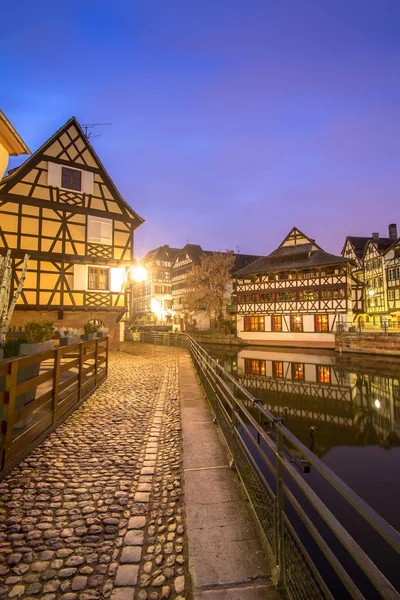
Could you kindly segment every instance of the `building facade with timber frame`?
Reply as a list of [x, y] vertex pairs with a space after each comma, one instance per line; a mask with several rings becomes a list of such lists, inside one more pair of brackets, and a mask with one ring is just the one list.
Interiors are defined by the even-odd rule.
[[23, 325], [31, 319], [48, 319], [66, 328], [71, 327], [78, 328], [91, 319], [98, 319], [109, 328], [112, 343], [117, 344], [119, 340], [120, 321], [127, 308], [125, 287], [126, 271], [133, 261], [133, 232], [144, 221], [123, 199], [84, 134], [77, 120], [73, 117], [18, 168], [14, 169], [0, 182], [0, 253], [5, 254], [10, 248], [13, 261], [14, 288], [19, 281], [24, 254], [28, 253], [30, 258], [24, 287], [13, 316], [12, 325]]
[[352, 323], [355, 314], [362, 310], [361, 294], [355, 294], [353, 289], [362, 286], [354, 280], [352, 272], [352, 260], [327, 253], [313, 240], [294, 227], [277, 249], [267, 256], [259, 259], [236, 273], [237, 335], [249, 343], [292, 345], [334, 346], [334, 333], [341, 322]]

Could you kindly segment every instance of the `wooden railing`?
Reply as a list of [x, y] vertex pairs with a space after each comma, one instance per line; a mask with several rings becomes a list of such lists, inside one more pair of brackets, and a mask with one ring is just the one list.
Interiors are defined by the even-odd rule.
[[20, 358], [10, 359], [0, 363], [0, 480], [36, 446], [48, 436], [51, 431], [76, 409], [78, 405], [91, 395], [106, 378], [108, 373], [108, 337], [82, 342], [74, 345], [58, 347], [49, 351]]

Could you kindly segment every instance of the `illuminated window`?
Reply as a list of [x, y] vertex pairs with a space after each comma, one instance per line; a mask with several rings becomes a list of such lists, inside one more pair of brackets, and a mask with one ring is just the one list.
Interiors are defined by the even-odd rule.
[[266, 364], [264, 360], [254, 359], [245, 359], [245, 373], [251, 375], [258, 375], [265, 376], [266, 374]]
[[73, 169], [62, 167], [62, 187], [65, 188], [74, 190], [81, 191], [82, 187], [82, 175], [81, 171]]
[[88, 290], [109, 290], [109, 269], [100, 268], [96, 267], [88, 267]]
[[263, 316], [258, 317], [254, 316], [255, 317], [244, 317], [244, 331], [264, 331], [265, 329], [265, 317]]
[[283, 378], [283, 362], [279, 361], [273, 361], [272, 364], [273, 376], [277, 378]]
[[291, 331], [296, 332], [302, 332], [303, 330], [303, 317], [300, 315], [292, 315], [290, 318], [291, 327]]
[[311, 301], [318, 300], [319, 295], [317, 290], [305, 290], [303, 291], [299, 291], [298, 294], [298, 300], [301, 301]]
[[326, 384], [330, 384], [331, 382], [331, 370], [329, 366], [325, 366], [317, 365], [317, 381], [320, 383]]
[[329, 330], [329, 322], [327, 313], [322, 315], [315, 315], [315, 331], [320, 332], [328, 332]]
[[305, 376], [304, 369], [304, 364], [302, 363], [292, 363], [292, 378], [295, 380], [304, 380]]
[[282, 331], [282, 316], [276, 315], [275, 314], [272, 318], [272, 330], [275, 331]]

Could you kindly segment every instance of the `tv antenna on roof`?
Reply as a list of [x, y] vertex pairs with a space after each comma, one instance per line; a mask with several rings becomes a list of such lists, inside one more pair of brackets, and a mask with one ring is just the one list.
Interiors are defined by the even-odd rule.
[[95, 137], [99, 137], [103, 134], [96, 134], [91, 131], [87, 130], [92, 129], [98, 126], [109, 126], [113, 124], [109, 122], [106, 123], [101, 123], [85, 124], [81, 124], [81, 126], [84, 130], [85, 135], [87, 139], [89, 139]]

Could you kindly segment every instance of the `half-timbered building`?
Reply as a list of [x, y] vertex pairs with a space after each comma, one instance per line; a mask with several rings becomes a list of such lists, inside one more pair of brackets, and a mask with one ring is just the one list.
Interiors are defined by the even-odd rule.
[[148, 252], [141, 261], [141, 264], [145, 269], [146, 276], [144, 281], [140, 282], [132, 282], [131, 286], [133, 307], [132, 314], [136, 324], [146, 319], [148, 323], [167, 325], [172, 322], [172, 291], [171, 286], [172, 270], [172, 266], [176, 256], [180, 253], [180, 249], [172, 248], [167, 245], [163, 245]]
[[384, 256], [386, 273], [387, 303], [388, 312], [393, 326], [400, 326], [400, 237], [389, 247]]
[[371, 237], [348, 236], [342, 251], [342, 255], [353, 259], [354, 268], [353, 273], [355, 279], [362, 282], [362, 297], [363, 311], [358, 315], [359, 325], [363, 327], [385, 327], [397, 323], [397, 318], [395, 313], [396, 307], [396, 270], [388, 272], [392, 264], [395, 269], [396, 263], [395, 249], [398, 241], [396, 224], [389, 224], [389, 237], [380, 237], [378, 232], [372, 233]]
[[361, 304], [353, 303], [352, 290], [354, 283], [351, 259], [327, 253], [313, 240], [294, 227], [277, 249], [267, 256], [262, 257], [236, 273], [237, 331], [239, 337], [251, 343], [274, 343], [292, 345], [312, 344], [329, 346], [334, 344], [334, 335], [339, 323], [353, 321], [354, 313], [361, 310]]
[[126, 311], [125, 282], [126, 271], [133, 261], [133, 232], [143, 221], [121, 196], [74, 116], [18, 168], [13, 170], [0, 182], [0, 251], [4, 253], [11, 248], [14, 268], [14, 286], [19, 281], [24, 253], [28, 253], [30, 258], [24, 287], [13, 317], [13, 324], [22, 325], [32, 319], [47, 318], [65, 327], [80, 327], [88, 320], [96, 318], [109, 328], [112, 341], [118, 344], [120, 321]]

